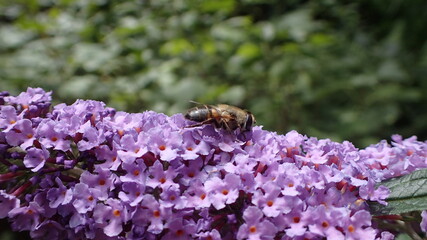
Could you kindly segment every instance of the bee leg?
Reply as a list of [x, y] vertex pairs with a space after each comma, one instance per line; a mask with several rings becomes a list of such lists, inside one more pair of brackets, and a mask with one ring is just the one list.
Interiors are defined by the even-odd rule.
[[197, 127], [207, 124], [211, 123], [215, 120], [213, 119], [208, 119], [204, 121], [199, 123], [183, 127], [186, 128], [190, 128]]
[[232, 130], [226, 121], [222, 121], [223, 125], [223, 128], [228, 131], [231, 132], [232, 132]]
[[222, 126], [220, 122], [216, 121], [214, 121], [214, 124], [215, 128], [221, 128]]

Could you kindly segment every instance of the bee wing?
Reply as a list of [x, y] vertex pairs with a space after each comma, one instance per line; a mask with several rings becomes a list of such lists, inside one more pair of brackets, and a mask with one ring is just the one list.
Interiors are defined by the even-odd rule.
[[191, 100], [189, 100], [189, 102], [197, 105], [204, 105], [206, 104], [202, 104], [202, 103]]

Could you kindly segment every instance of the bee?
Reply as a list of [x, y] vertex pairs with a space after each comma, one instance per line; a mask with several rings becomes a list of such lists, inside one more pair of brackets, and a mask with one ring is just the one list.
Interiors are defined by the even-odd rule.
[[250, 112], [237, 107], [225, 104], [219, 104], [215, 105], [205, 105], [196, 107], [189, 109], [185, 115], [185, 118], [192, 121], [199, 122], [193, 125], [187, 126], [187, 128], [201, 126], [207, 124], [214, 124], [216, 128], [221, 128], [230, 132], [238, 129], [242, 132], [250, 131], [252, 127], [256, 122], [254, 115]]

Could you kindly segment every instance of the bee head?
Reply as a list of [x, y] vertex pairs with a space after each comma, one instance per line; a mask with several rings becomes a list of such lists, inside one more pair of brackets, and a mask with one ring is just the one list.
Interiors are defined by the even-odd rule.
[[253, 124], [257, 123], [256, 122], [255, 118], [253, 114], [249, 112], [247, 112], [246, 120], [242, 128], [245, 131], [250, 131], [252, 128]]

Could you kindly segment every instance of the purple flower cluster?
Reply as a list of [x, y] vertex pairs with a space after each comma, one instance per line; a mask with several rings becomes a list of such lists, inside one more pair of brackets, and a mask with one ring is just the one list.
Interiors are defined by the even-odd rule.
[[50, 109], [51, 93], [31, 88], [15, 97], [0, 92], [0, 218], [9, 218], [15, 231], [29, 231], [33, 239], [292, 239], [393, 239], [393, 234], [378, 229], [372, 223], [366, 200], [383, 202], [390, 192], [384, 187], [374, 188], [377, 182], [427, 167], [427, 145], [413, 138], [405, 139], [394, 135], [392, 145], [384, 142], [359, 150], [349, 142], [338, 143], [327, 139], [308, 138], [294, 131], [281, 135], [254, 127], [250, 133], [232, 133], [206, 125], [194, 128], [184, 128], [191, 124], [180, 113], [171, 117], [150, 111], [134, 114], [116, 111], [99, 102], [78, 100], [71, 105], [60, 104]]

